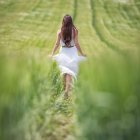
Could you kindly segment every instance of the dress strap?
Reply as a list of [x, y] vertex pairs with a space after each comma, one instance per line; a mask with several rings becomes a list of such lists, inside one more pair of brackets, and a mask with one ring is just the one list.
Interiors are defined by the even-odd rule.
[[75, 36], [75, 30], [76, 29], [72, 28], [72, 37], [74, 40]]

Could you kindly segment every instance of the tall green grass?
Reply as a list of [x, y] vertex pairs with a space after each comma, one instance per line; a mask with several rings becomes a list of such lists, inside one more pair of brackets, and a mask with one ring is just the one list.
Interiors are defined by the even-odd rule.
[[[139, 102], [140, 98], [139, 94], [140, 90], [140, 73], [139, 75], [140, 68], [139, 29], [140, 25], [139, 18], [140, 13], [139, 4], [137, 0], [124, 3], [119, 0], [108, 0], [104, 1], [100, 0], [80, 0], [66, 1], [62, 0], [56, 1], [31, 0], [31, 1], [10, 0], [0, 1], [0, 16], [1, 20], [0, 25], [0, 45], [1, 49], [0, 54], [0, 139], [3, 140], [47, 140], [93, 140], [122, 140], [126, 139], [131, 140], [136, 140], [140, 138], [139, 132], [140, 130], [139, 124], [140, 120]], [[83, 50], [87, 55], [87, 60], [79, 65], [78, 81], [76, 82], [70, 99], [66, 101], [62, 99], [62, 78], [55, 62], [51, 61], [47, 56], [51, 50], [56, 36], [56, 32], [60, 25], [60, 21], [65, 13], [71, 14], [79, 31], [79, 41]]]
[[[136, 140], [140, 138], [139, 132], [140, 128], [138, 124], [139, 124], [139, 117], [140, 113], [139, 109], [140, 103], [139, 105], [140, 95], [139, 96], [140, 89], [139, 87], [140, 77], [139, 73], [140, 69], [139, 56], [139, 52], [136, 52], [135, 55], [132, 53], [126, 55], [125, 57], [112, 55], [103, 55], [98, 58], [91, 58], [94, 60], [89, 60], [89, 64], [85, 64], [81, 66], [81, 73], [79, 77], [79, 81], [77, 84], [77, 88], [75, 92], [77, 95], [76, 101], [77, 103], [77, 108], [79, 124], [81, 126], [82, 132], [80, 139], [112, 140], [123, 139], [131, 140], [132, 138]], [[89, 66], [90, 63], [90, 68]]]
[[0, 130], [1, 128], [1, 133], [0, 135], [1, 139], [10, 139], [11, 137], [15, 140], [18, 135], [18, 132], [16, 127], [19, 122], [25, 113], [26, 111], [27, 113], [29, 109], [32, 105], [32, 100], [35, 96], [39, 96], [43, 89], [44, 84], [48, 82], [47, 75], [47, 70], [49, 65], [44, 63], [43, 58], [42, 61], [36, 62], [40, 59], [37, 55], [37, 51], [34, 56], [29, 56], [27, 53], [26, 55], [21, 53], [19, 55], [16, 53], [10, 53], [7, 57], [7, 53], [1, 52], [2, 53], [1, 57], [0, 84], [1, 89], [0, 100], [0, 119], [1, 125]]
[[[101, 42], [96, 41], [94, 45], [98, 44], [98, 47], [103, 51], [96, 50], [93, 56], [89, 56], [87, 63], [80, 65], [80, 71], [79, 80], [76, 87], [77, 87], [74, 93], [77, 94], [76, 102], [77, 108], [78, 121], [81, 128], [81, 135], [79, 135], [79, 139], [88, 140], [94, 139], [97, 140], [122, 140], [126, 139], [129, 140], [133, 139], [136, 140], [140, 138], [139, 131], [140, 131], [139, 122], [139, 118], [140, 114], [139, 107], [140, 106], [139, 102], [140, 98], [139, 94], [140, 90], [139, 86], [140, 78], [140, 73], [139, 75], [140, 68], [139, 55], [140, 57], [139, 40], [139, 19], [137, 18], [140, 14], [135, 8], [136, 4], [132, 2], [122, 3], [118, 1], [100, 1], [92, 0], [90, 1], [92, 13], [92, 26]], [[126, 19], [122, 17], [122, 13], [126, 14], [128, 18]], [[133, 15], [133, 21], [131, 16]]]

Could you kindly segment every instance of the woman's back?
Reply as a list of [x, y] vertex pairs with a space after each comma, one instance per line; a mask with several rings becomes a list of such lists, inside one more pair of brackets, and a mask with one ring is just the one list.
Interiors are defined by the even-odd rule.
[[[73, 27], [72, 32], [72, 37], [70, 42], [70, 46], [75, 46], [74, 40], [75, 34], [74, 36], [75, 32], [74, 34], [75, 30]], [[68, 48], [70, 47], [67, 47], [63, 40], [62, 35], [60, 32], [61, 35], [60, 40], [60, 45]]]

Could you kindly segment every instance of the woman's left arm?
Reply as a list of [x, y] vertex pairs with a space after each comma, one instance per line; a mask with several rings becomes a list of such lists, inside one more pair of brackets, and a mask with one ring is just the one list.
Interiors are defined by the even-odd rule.
[[60, 30], [58, 30], [55, 44], [54, 45], [51, 55], [52, 56], [53, 56], [60, 44]]

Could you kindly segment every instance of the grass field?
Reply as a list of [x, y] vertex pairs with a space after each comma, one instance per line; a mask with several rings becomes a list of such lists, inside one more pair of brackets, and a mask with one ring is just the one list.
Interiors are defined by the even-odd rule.
[[[0, 139], [3, 140], [136, 140], [140, 139], [140, 76], [140, 4], [139, 0], [73, 0], [69, 1], [63, 0], [0, 0]], [[47, 57], [51, 51], [56, 37], [56, 33], [61, 24], [62, 17], [66, 14], [70, 14], [73, 18], [75, 24], [79, 31], [79, 42], [83, 50], [87, 55], [87, 61], [80, 64], [78, 77], [78, 81], [75, 83], [70, 100], [62, 100], [62, 85], [60, 76], [56, 64]]]

